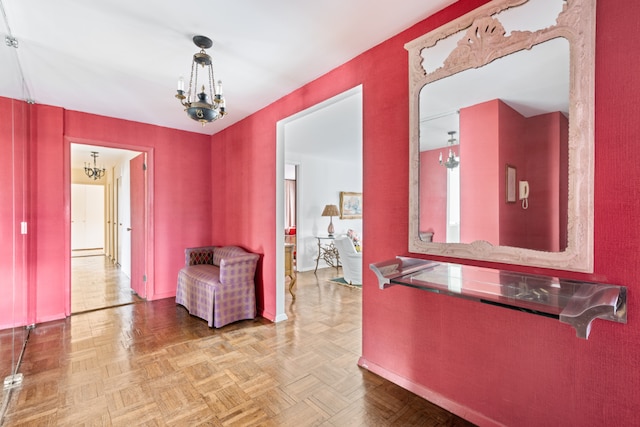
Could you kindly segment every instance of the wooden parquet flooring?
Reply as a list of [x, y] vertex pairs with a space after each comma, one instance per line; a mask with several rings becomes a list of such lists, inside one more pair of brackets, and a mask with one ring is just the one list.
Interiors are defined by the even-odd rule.
[[131, 290], [129, 278], [104, 255], [96, 255], [96, 251], [76, 251], [80, 253], [84, 252], [95, 255], [83, 256], [74, 255], [71, 259], [71, 313], [78, 313], [135, 302], [140, 300]]
[[361, 290], [333, 284], [327, 281], [336, 270], [328, 269], [298, 274], [297, 297], [294, 302], [287, 294], [287, 321], [275, 324], [262, 319], [243, 321], [218, 329], [210, 329], [205, 321], [191, 316], [171, 298], [152, 302], [144, 302], [74, 315], [67, 319], [41, 324], [31, 331], [20, 371], [24, 374], [23, 384], [12, 391], [2, 425], [11, 426], [65, 425], [130, 426], [137, 425], [176, 426], [467, 426], [471, 424], [356, 365], [361, 352]]

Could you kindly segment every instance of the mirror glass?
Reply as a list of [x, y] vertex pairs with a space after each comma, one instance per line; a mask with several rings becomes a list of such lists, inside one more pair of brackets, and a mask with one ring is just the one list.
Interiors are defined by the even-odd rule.
[[595, 20], [594, 0], [495, 0], [407, 44], [409, 53], [411, 112], [409, 248], [412, 252], [588, 272], [593, 270], [593, 72]]
[[[420, 92], [420, 239], [443, 243], [470, 243], [481, 240], [498, 245], [557, 252], [566, 250], [568, 169], [569, 61], [569, 42], [564, 38], [556, 38], [498, 59], [480, 68], [470, 69], [425, 85]], [[507, 198], [507, 163], [516, 179], [511, 183], [514, 197]], [[528, 183], [528, 197], [518, 189], [521, 181]], [[446, 162], [451, 155], [455, 162]]]

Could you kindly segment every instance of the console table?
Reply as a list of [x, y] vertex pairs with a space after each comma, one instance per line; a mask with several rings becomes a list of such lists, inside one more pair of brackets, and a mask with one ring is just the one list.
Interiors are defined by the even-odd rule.
[[572, 280], [560, 279], [556, 277], [527, 274], [510, 271], [448, 263], [405, 257], [398, 258], [369, 265], [377, 275], [380, 289], [395, 285], [405, 286], [427, 291], [438, 293], [557, 319], [575, 328], [577, 337], [584, 339], [588, 338], [593, 320], [597, 318], [620, 323], [627, 323], [627, 287]]
[[319, 260], [322, 259], [329, 265], [336, 268], [339, 272], [340, 263], [338, 251], [334, 244], [334, 236], [316, 236], [318, 248], [318, 255], [316, 259], [316, 266], [314, 272], [316, 274], [319, 264]]

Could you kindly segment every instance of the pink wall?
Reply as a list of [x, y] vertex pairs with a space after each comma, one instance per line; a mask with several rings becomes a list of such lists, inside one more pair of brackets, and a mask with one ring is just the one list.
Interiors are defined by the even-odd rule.
[[[461, 155], [465, 160], [461, 168], [461, 242], [485, 240], [495, 245], [514, 246], [546, 251], [560, 251], [560, 241], [566, 242], [567, 212], [567, 202], [560, 204], [560, 193], [567, 197], [567, 156], [567, 140], [567, 120], [560, 112], [526, 118], [502, 101], [497, 99], [461, 109], [460, 122], [462, 144]], [[516, 203], [506, 203], [506, 164], [516, 168]], [[529, 207], [523, 210], [517, 183], [525, 179], [530, 185]]]
[[498, 191], [504, 186], [503, 164], [500, 157], [499, 132], [499, 101], [495, 100], [460, 109], [460, 138], [463, 142], [460, 146], [460, 175], [461, 189], [460, 242], [471, 242], [482, 239], [495, 245], [500, 241], [500, 209], [504, 201], [503, 192]]
[[[420, 231], [429, 231], [434, 233], [433, 238], [433, 242], [447, 242], [447, 237], [446, 217], [447, 213], [447, 169], [438, 163], [440, 152], [446, 159], [447, 150], [438, 149], [420, 152]], [[460, 149], [456, 146], [455, 150], [456, 152]]]
[[[522, 221], [528, 224], [526, 238], [526, 247], [548, 251], [557, 251], [562, 250], [566, 247], [567, 207], [567, 191], [568, 179], [567, 158], [560, 155], [567, 155], [567, 130], [568, 122], [562, 114], [557, 112], [529, 118], [526, 122], [525, 152], [530, 154], [523, 159], [525, 175], [520, 178], [530, 181], [530, 190], [529, 207], [526, 211], [520, 210], [523, 217]], [[561, 203], [560, 194], [564, 194], [565, 202]]]
[[29, 198], [27, 193], [28, 179], [25, 172], [29, 154], [28, 147], [29, 129], [28, 125], [29, 107], [25, 102], [0, 97], [0, 158], [0, 228], [0, 287], [2, 294], [0, 300], [0, 329], [28, 324], [28, 271], [24, 268], [28, 263], [28, 236], [21, 234], [20, 222], [29, 220]]
[[[527, 157], [531, 155], [525, 151], [528, 147], [523, 136], [528, 134], [526, 119], [520, 114], [502, 101], [497, 101], [496, 108], [496, 117], [498, 129], [499, 158], [498, 162], [499, 184], [498, 189], [500, 231], [498, 241], [500, 245], [523, 247], [530, 247], [527, 237], [530, 233], [531, 224], [526, 221], [527, 217], [536, 218], [528, 214], [528, 210], [524, 211], [518, 198], [519, 194], [517, 181], [529, 179], [525, 165]], [[516, 168], [516, 203], [506, 203], [506, 164]]]
[[211, 244], [211, 188], [203, 183], [210, 173], [210, 145], [208, 136], [77, 112], [65, 111], [65, 135], [69, 141], [80, 141], [148, 152], [151, 156], [149, 171], [154, 190], [151, 196], [153, 207], [151, 230], [152, 261], [155, 275], [149, 279], [152, 284], [147, 291], [147, 298], [152, 300], [174, 296], [178, 271], [184, 264], [184, 248], [194, 246]]
[[[640, 299], [633, 290], [640, 265], [640, 228], [636, 226], [640, 199], [635, 188], [640, 180], [640, 149], [634, 141], [640, 130], [636, 95], [640, 90], [640, 80], [633, 77], [640, 58], [632, 55], [639, 4], [629, 0], [598, 5], [596, 116], [595, 272], [591, 274], [561, 273], [566, 277], [629, 285], [629, 322], [626, 326], [597, 320], [588, 341], [577, 339], [574, 330], [558, 321], [402, 287], [379, 290], [367, 264], [407, 253], [408, 165], [408, 106], [407, 55], [403, 44], [485, 2], [461, 0], [449, 8], [376, 47], [213, 138], [220, 156], [211, 156], [215, 168], [222, 168], [232, 158], [221, 146], [232, 144], [247, 145], [244, 162], [259, 158], [266, 173], [259, 195], [247, 196], [254, 220], [268, 226], [265, 231], [253, 230], [252, 242], [265, 239], [265, 266], [273, 262], [275, 249], [271, 235], [274, 225], [273, 187], [269, 188], [275, 175], [275, 122], [353, 86], [363, 83], [364, 119], [363, 137], [364, 189], [368, 203], [363, 223], [369, 245], [364, 253], [363, 322], [363, 365], [479, 423], [530, 426], [567, 424], [585, 426], [640, 424], [638, 408], [640, 375], [640, 328], [637, 321]], [[224, 223], [232, 213], [226, 212], [215, 217], [222, 236], [233, 236], [244, 224], [229, 226]], [[233, 188], [245, 188], [237, 176], [229, 194], [215, 203], [230, 203], [235, 199]], [[264, 297], [266, 301], [275, 291], [270, 279], [264, 279]], [[545, 272], [541, 269], [520, 268], [528, 272]], [[389, 93], [393, 93], [395, 102], [389, 102]]]
[[[504, 103], [500, 102], [499, 112], [500, 132], [499, 140], [501, 163], [513, 165], [517, 170], [517, 181], [529, 181], [530, 189], [528, 208], [524, 210], [517, 186], [517, 203], [505, 203], [503, 198], [500, 208], [500, 244], [546, 251], [560, 251], [560, 241], [564, 242], [562, 250], [566, 247], [567, 203], [560, 204], [560, 192], [567, 197], [567, 179], [560, 179], [567, 176], [567, 157], [561, 159], [561, 155], [567, 156], [567, 120], [559, 113], [552, 113], [526, 118]], [[504, 197], [506, 180], [502, 177], [500, 193]]]
[[35, 299], [36, 303], [35, 319], [29, 321], [37, 323], [64, 317], [67, 313], [70, 278], [70, 205], [65, 203], [65, 195], [69, 194], [70, 184], [65, 187], [65, 177], [70, 174], [69, 167], [65, 168], [64, 149], [64, 112], [61, 108], [38, 105], [31, 107], [31, 123], [32, 131], [30, 143], [31, 154], [30, 177], [32, 183], [29, 187], [31, 202], [32, 220], [30, 226], [30, 250], [35, 251], [34, 268], [31, 272], [32, 276], [29, 287], [30, 299]]
[[[276, 192], [276, 125], [278, 121], [354, 87], [360, 83], [361, 70], [352, 67], [351, 62], [336, 69], [319, 79], [299, 89], [229, 128], [212, 136], [211, 157], [212, 181], [212, 241], [236, 243], [263, 256], [257, 272], [257, 297], [258, 313], [269, 320], [274, 320], [276, 315], [275, 251], [282, 251], [276, 244], [275, 196]], [[395, 114], [395, 107], [387, 103], [383, 94], [371, 90], [368, 95], [365, 87], [363, 97], [384, 106], [380, 109], [388, 114]], [[386, 168], [396, 166], [396, 160], [389, 159], [378, 166]], [[396, 65], [385, 63], [377, 66], [390, 73]], [[381, 135], [393, 136], [393, 129], [385, 129]], [[368, 161], [364, 160], [365, 168]], [[365, 117], [365, 121], [372, 119]]]
[[222, 132], [212, 137], [210, 161], [212, 170], [212, 190], [211, 211], [213, 215], [211, 234], [211, 243], [219, 245], [239, 245], [252, 252], [263, 255], [256, 274], [256, 297], [259, 315], [274, 321], [276, 316], [275, 297], [275, 208], [275, 144], [268, 149], [268, 145], [262, 144], [251, 135], [256, 130], [271, 136], [275, 142], [275, 126], [272, 120], [270, 129], [249, 119], [234, 126], [235, 132]]
[[[184, 263], [184, 247], [211, 244], [211, 192], [209, 186], [203, 184], [209, 177], [210, 140], [208, 136], [82, 113], [41, 105], [30, 106], [31, 137], [29, 141], [28, 188], [32, 216], [29, 226], [29, 290], [25, 291], [34, 311], [24, 318], [22, 324], [37, 323], [64, 317], [69, 313], [70, 258], [70, 195], [69, 146], [70, 142], [85, 143], [149, 152], [151, 159], [149, 173], [155, 189], [150, 196], [153, 208], [153, 221], [150, 225], [150, 243], [149, 251], [153, 268], [149, 269], [148, 300], [174, 296], [178, 270]], [[5, 327], [10, 323], [8, 310], [0, 312], [0, 326]], [[6, 149], [6, 138], [2, 135], [2, 151]]]
[[[485, 0], [460, 0], [450, 7], [301, 88], [212, 138], [212, 149], [196, 135], [72, 112], [64, 114], [65, 135], [96, 141], [109, 141], [153, 148], [156, 156], [156, 199], [155, 244], [158, 294], [170, 292], [185, 246], [231, 240], [256, 251], [264, 249], [261, 298], [264, 313], [274, 313], [275, 235], [275, 128], [278, 121], [359, 84], [363, 84], [363, 188], [368, 202], [363, 224], [368, 243], [364, 258], [362, 365], [478, 423], [526, 426], [553, 425], [597, 426], [608, 425], [640, 425], [639, 395], [640, 373], [640, 292], [635, 292], [637, 272], [640, 267], [640, 229], [637, 225], [640, 148], [635, 140], [640, 131], [640, 108], [637, 102], [640, 84], [633, 71], [640, 65], [640, 57], [633, 55], [640, 3], [633, 1], [597, 2], [595, 192], [595, 270], [593, 274], [561, 273], [564, 277], [612, 283], [629, 286], [629, 324], [623, 325], [596, 320], [589, 341], [577, 339], [571, 327], [549, 319], [402, 287], [379, 290], [368, 264], [407, 253], [408, 217], [408, 75], [405, 43], [481, 4]], [[38, 173], [51, 174], [51, 181], [38, 177], [43, 186], [39, 194], [50, 190], [54, 195], [41, 197], [51, 205], [38, 207], [38, 218], [62, 228], [68, 219], [63, 172], [50, 170], [46, 162], [64, 165], [64, 143], [57, 133], [46, 142], [53, 144]], [[44, 261], [54, 274], [37, 288], [54, 288], [51, 293], [63, 289], [65, 254], [52, 254]], [[38, 232], [38, 242], [51, 247], [59, 244], [59, 233], [45, 223], [46, 231]], [[211, 196], [197, 182], [203, 178], [199, 166], [212, 169]], [[56, 111], [43, 110], [54, 129], [59, 127]], [[542, 269], [520, 268], [527, 272], [546, 272]], [[251, 187], [251, 195], [236, 194]], [[46, 209], [59, 210], [49, 215], [40, 211]]]

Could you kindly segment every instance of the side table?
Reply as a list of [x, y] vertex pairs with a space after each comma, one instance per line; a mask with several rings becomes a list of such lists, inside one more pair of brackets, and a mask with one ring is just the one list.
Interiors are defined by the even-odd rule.
[[314, 272], [315, 274], [318, 268], [319, 260], [322, 259], [329, 265], [336, 268], [337, 271], [339, 271], [340, 263], [339, 254], [337, 249], [334, 245], [334, 236], [316, 236], [318, 247], [318, 256], [316, 259], [316, 266]]

